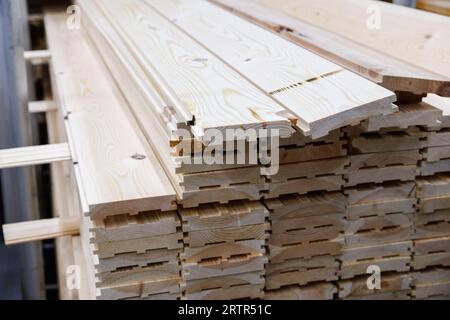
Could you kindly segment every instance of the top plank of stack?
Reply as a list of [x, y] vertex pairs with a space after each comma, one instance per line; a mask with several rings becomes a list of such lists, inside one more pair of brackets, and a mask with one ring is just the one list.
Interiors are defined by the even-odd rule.
[[142, 90], [158, 98], [148, 105], [167, 128], [167, 121], [178, 127], [189, 127], [195, 137], [202, 137], [207, 129], [245, 128], [278, 128], [283, 135], [290, 135], [292, 125], [306, 135], [318, 138], [337, 128], [358, 122], [370, 116], [395, 112], [391, 103], [395, 100], [393, 93], [267, 31], [204, 1], [148, 1], [122, 0], [113, 2], [100, 0], [90, 4], [84, 0], [79, 0], [79, 4], [89, 12], [96, 9], [96, 23], [109, 40], [111, 48], [120, 54], [122, 61], [139, 81]]
[[[444, 96], [450, 96], [450, 52], [443, 39], [449, 38], [450, 19], [432, 15], [407, 8], [376, 1], [355, 1], [341, 0], [337, 1], [251, 0], [244, 1], [234, 0], [211, 0], [211, 1], [300, 45], [357, 73], [366, 78], [394, 91], [411, 92], [418, 95], [433, 93]], [[380, 9], [380, 28], [368, 28], [367, 23], [371, 17], [377, 18], [376, 11], [366, 12], [371, 6]], [[403, 17], [413, 22], [408, 25], [415, 28], [413, 32], [403, 24]], [[420, 56], [420, 62], [415, 58]]]

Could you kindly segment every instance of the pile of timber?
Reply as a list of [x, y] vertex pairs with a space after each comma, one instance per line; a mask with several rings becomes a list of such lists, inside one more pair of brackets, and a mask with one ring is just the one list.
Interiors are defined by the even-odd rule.
[[[450, 152], [448, 100], [428, 93], [449, 96], [450, 79], [399, 58], [394, 54], [386, 55], [377, 47], [348, 40], [341, 30], [332, 31], [299, 19], [287, 0], [276, 6], [273, 1], [135, 0], [76, 0], [83, 13], [81, 29], [68, 29], [64, 9], [48, 7], [44, 15], [51, 60], [53, 99], [58, 107], [59, 129], [68, 145], [73, 164], [53, 173], [62, 174], [71, 182], [68, 194], [71, 216], [79, 215], [83, 257], [75, 259], [82, 267], [86, 285], [84, 298], [97, 299], [416, 299], [449, 297], [450, 218]], [[380, 267], [383, 287], [374, 291], [367, 287], [368, 267]], [[268, 158], [280, 164], [274, 173], [262, 159], [251, 163], [249, 154], [262, 148], [267, 146]], [[214, 144], [207, 144], [210, 132], [226, 133], [227, 129], [241, 129], [238, 134]], [[203, 154], [208, 152], [232, 157], [233, 163], [206, 164]], [[246, 138], [244, 129], [260, 129], [255, 139]], [[239, 15], [233, 14], [210, 2], [219, 2]]]

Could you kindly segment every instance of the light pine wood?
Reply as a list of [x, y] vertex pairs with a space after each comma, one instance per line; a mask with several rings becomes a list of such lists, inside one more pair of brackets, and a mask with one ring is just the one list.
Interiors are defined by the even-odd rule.
[[381, 288], [375, 291], [368, 289], [367, 282], [367, 277], [363, 277], [357, 278], [351, 280], [341, 281], [338, 282], [339, 298], [353, 298], [357, 297], [366, 296], [370, 299], [372, 295], [381, 293], [401, 291], [409, 291], [411, 287], [412, 278], [407, 274], [389, 274], [382, 277], [383, 284]]
[[226, 205], [214, 204], [209, 204], [201, 206], [197, 208], [184, 209], [180, 208], [179, 213], [182, 220], [182, 224], [183, 232], [199, 231], [213, 229], [218, 229], [232, 227], [238, 227], [261, 224], [264, 224], [269, 214], [266, 208], [259, 202], [239, 201], [237, 202], [233, 202]]
[[450, 16], [450, 2], [446, 0], [418, 0], [417, 3], [416, 7], [423, 10], [427, 11], [444, 15]]
[[441, 121], [441, 127], [444, 128], [450, 128], [450, 98], [441, 97], [437, 95], [433, 94], [431, 94], [424, 98], [424, 102], [442, 111], [443, 115]]
[[4, 169], [28, 166], [32, 166], [46, 164], [63, 161], [68, 161], [72, 159], [71, 152], [67, 143], [60, 144], [37, 146], [0, 150], [0, 169]]
[[[419, 102], [421, 103], [409, 104], [399, 104], [399, 111], [389, 115], [372, 117], [362, 123], [362, 126], [366, 131], [373, 132], [379, 131], [384, 128], [389, 128], [408, 129], [408, 127], [419, 126], [426, 127], [432, 129], [440, 127], [442, 123], [443, 113], [441, 109], [429, 104], [425, 102]], [[438, 97], [444, 99], [446, 98]]]
[[325, 135], [336, 128], [356, 123], [370, 116], [378, 114], [387, 114], [392, 112], [391, 103], [395, 101], [393, 93], [326, 60], [267, 31], [202, 0], [185, 1], [181, 0], [159, 1], [145, 1], [150, 6], [172, 21], [188, 34], [202, 44], [283, 105], [297, 117], [297, 126], [307, 135], [317, 138]]
[[283, 288], [276, 290], [266, 292], [265, 299], [268, 300], [333, 300], [335, 292], [337, 294], [337, 290], [334, 284], [330, 283], [321, 283], [308, 286], [291, 286]]
[[[285, 134], [291, 133], [289, 117], [285, 109], [246, 80], [205, 49], [179, 30], [171, 23], [140, 2], [128, 0], [111, 2], [99, 1], [99, 6], [114, 28], [122, 37], [143, 59], [142, 64], [153, 65], [164, 80], [178, 97], [186, 109], [190, 111], [195, 118], [194, 134], [202, 136], [207, 128], [215, 128], [219, 129], [243, 127], [252, 128], [259, 128], [263, 125], [278, 128]], [[148, 28], [146, 21], [152, 21], [154, 28]]]
[[25, 51], [24, 54], [24, 59], [29, 62], [33, 65], [36, 66], [46, 64], [48, 63], [51, 57], [51, 54], [49, 50], [36, 50], [32, 51]]
[[31, 113], [43, 113], [47, 112], [54, 111], [58, 108], [57, 107], [53, 101], [49, 100], [44, 100], [46, 101], [34, 101], [29, 103], [28, 106], [28, 111]]
[[4, 240], [6, 245], [10, 245], [50, 239], [54, 239], [58, 237], [71, 236], [79, 235], [80, 221], [78, 217], [68, 217], [66, 218], [57, 218], [25, 222], [3, 225]]
[[[402, 60], [445, 76], [450, 76], [450, 45], [447, 40], [450, 36], [450, 18], [384, 2], [369, 0], [340, 0], [336, 1], [320, 0], [316, 1], [302, 0], [253, 0], [257, 3], [280, 10], [289, 15], [326, 30], [359, 42], [361, 44], [380, 51]], [[381, 28], [367, 28], [367, 22], [371, 16], [367, 11], [372, 4], [379, 8], [381, 17]], [[405, 24], [411, 27], [405, 29]]]
[[[395, 58], [382, 52], [357, 43], [357, 39], [347, 38], [333, 32], [334, 30], [328, 31], [295, 17], [295, 13], [282, 10], [276, 2], [272, 1], [270, 6], [267, 1], [261, 4], [257, 1], [223, 0], [210, 0], [226, 9], [276, 33], [289, 40], [306, 48], [319, 55], [391, 90], [398, 91], [412, 92], [416, 94], [435, 93], [446, 96], [450, 95], [450, 82], [449, 78]], [[346, 23], [351, 22], [346, 19]]]
[[[49, 12], [45, 18], [49, 47], [53, 53], [52, 66], [55, 76], [56, 86], [69, 131], [70, 141], [75, 150], [81, 181], [84, 191], [89, 212], [92, 217], [101, 217], [114, 214], [133, 213], [151, 210], [168, 210], [174, 208], [175, 193], [153, 153], [144, 144], [128, 120], [121, 106], [127, 103], [116, 90], [102, 64], [88, 46], [80, 30], [67, 30], [65, 23], [65, 16], [59, 13]], [[83, 57], [83, 63], [79, 62], [77, 57]]]

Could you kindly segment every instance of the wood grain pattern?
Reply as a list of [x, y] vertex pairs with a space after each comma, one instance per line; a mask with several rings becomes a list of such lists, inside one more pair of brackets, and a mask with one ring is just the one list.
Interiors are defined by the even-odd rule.
[[154, 155], [143, 143], [141, 139], [127, 120], [128, 119], [121, 106], [126, 103], [114, 87], [103, 66], [88, 46], [80, 30], [70, 31], [66, 28], [66, 20], [64, 14], [49, 12], [45, 20], [49, 45], [53, 53], [52, 65], [56, 78], [58, 95], [66, 118], [71, 138], [71, 145], [75, 148], [76, 158], [90, 214], [94, 217], [161, 209], [166, 210], [173, 208], [175, 198], [175, 194], [168, 180]]
[[355, 39], [348, 38], [306, 22], [296, 17], [295, 13], [283, 11], [279, 3], [271, 2], [271, 7], [268, 2], [229, 0], [209, 0], [212, 2], [261, 26], [266, 28], [299, 45], [354, 72], [391, 90], [398, 91], [412, 92], [416, 94], [433, 93], [446, 96], [450, 95], [450, 79], [420, 67], [393, 57], [378, 50], [357, 43]]
[[223, 10], [201, 0], [188, 1], [180, 0], [161, 1], [153, 0], [145, 2], [172, 21], [188, 34], [226, 62], [292, 112], [298, 119], [297, 125], [306, 134], [318, 138], [337, 128], [358, 122], [369, 116], [377, 114], [387, 114], [393, 111], [391, 105], [395, 99], [390, 91], [375, 85], [369, 81], [343, 69], [343, 68]]
[[153, 65], [186, 107], [194, 115], [196, 125], [195, 134], [202, 135], [204, 130], [211, 128], [223, 129], [227, 128], [248, 127], [257, 128], [263, 126], [276, 127], [285, 133], [290, 132], [290, 123], [285, 109], [254, 86], [225, 64], [179, 30], [171, 23], [139, 1], [127, 0], [111, 2], [102, 1], [98, 2], [111, 23], [126, 36], [135, 51], [141, 54], [147, 64]]
[[[370, 0], [341, 0], [332, 2], [325, 0], [314, 1], [302, 0], [255, 0], [255, 2], [277, 9], [294, 17], [326, 30], [357, 41], [361, 44], [388, 54], [399, 59], [422, 67], [438, 74], [450, 76], [450, 44], [445, 40], [450, 38], [450, 18], [392, 4]], [[371, 5], [375, 5], [379, 8], [381, 16], [381, 28], [367, 28], [367, 20], [371, 15], [366, 12]], [[411, 26], [411, 28], [405, 28], [405, 24]]]
[[3, 225], [3, 232], [5, 244], [10, 245], [57, 238], [58, 237], [79, 235], [80, 222], [78, 217], [72, 218], [68, 217], [66, 218], [57, 218], [11, 224]]

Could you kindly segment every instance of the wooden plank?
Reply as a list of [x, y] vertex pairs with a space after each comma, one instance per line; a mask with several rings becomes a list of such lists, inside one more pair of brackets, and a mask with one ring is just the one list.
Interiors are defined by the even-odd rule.
[[[352, 171], [345, 175], [346, 182], [345, 185], [347, 187], [351, 187], [356, 186], [360, 184], [373, 183], [381, 183], [389, 181], [400, 181], [405, 182], [410, 181], [414, 181], [416, 176], [419, 175], [420, 169], [417, 165], [400, 165], [398, 166], [390, 166], [379, 168], [370, 168], [360, 169], [356, 171]], [[423, 173], [423, 166], [422, 171]]]
[[65, 218], [57, 218], [25, 222], [3, 225], [4, 240], [6, 245], [10, 245], [50, 239], [54, 239], [58, 237], [71, 236], [79, 235], [80, 221], [78, 217], [67, 217]]
[[312, 282], [323, 281], [333, 281], [338, 279], [337, 273], [339, 268], [339, 264], [334, 257], [317, 257], [313, 259], [302, 259], [292, 260], [279, 264], [268, 264], [266, 271], [266, 290], [275, 290], [285, 286], [288, 286], [296, 284], [302, 286]]
[[398, 214], [393, 214], [380, 217], [371, 217], [361, 218], [357, 220], [349, 221], [345, 225], [345, 239], [347, 247], [365, 246], [371, 244], [376, 244], [384, 242], [396, 242], [410, 240], [413, 236], [414, 230], [413, 228], [412, 215], [400, 213]]
[[349, 220], [356, 220], [371, 217], [384, 216], [397, 213], [410, 214], [416, 212], [416, 208], [417, 200], [414, 198], [410, 199], [405, 199], [390, 201], [377, 201], [369, 203], [353, 205], [349, 205], [347, 208], [346, 218]]
[[435, 211], [446, 209], [450, 209], [450, 195], [446, 195], [446, 196], [435, 197], [431, 198], [420, 199], [419, 203], [419, 207], [420, 213], [431, 213]]
[[32, 51], [25, 51], [24, 54], [24, 59], [29, 62], [34, 66], [46, 64], [48, 63], [51, 57], [51, 54], [49, 50], [34, 50]]
[[284, 164], [301, 162], [317, 160], [330, 158], [346, 156], [347, 152], [344, 141], [339, 140], [339, 141], [331, 143], [323, 144], [306, 144], [305, 146], [297, 147], [284, 147], [280, 148], [279, 153], [279, 160], [281, 164]]
[[199, 231], [232, 227], [237, 227], [261, 224], [265, 223], [269, 215], [268, 211], [260, 202], [242, 201], [238, 201], [236, 202], [231, 202], [227, 205], [213, 204], [209, 204], [203, 205], [197, 208], [183, 209], [184, 208], [179, 209], [179, 213], [183, 222], [182, 225], [183, 232]]
[[450, 170], [450, 159], [443, 159], [445, 160], [440, 160], [436, 162], [428, 163], [430, 162], [422, 162], [421, 164], [420, 171], [422, 176], [427, 176], [434, 175], [438, 173], [442, 173], [449, 172]]
[[266, 239], [261, 240], [250, 240], [238, 241], [231, 243], [222, 243], [206, 245], [201, 247], [185, 247], [183, 251], [180, 255], [183, 264], [192, 264], [210, 261], [220, 260], [221, 261], [230, 261], [233, 257], [244, 256], [248, 256], [252, 257], [265, 254], [266, 250], [265, 249]]
[[[357, 1], [353, 0], [342, 0], [330, 2], [326, 0], [321, 0], [312, 2], [307, 0], [253, 0], [272, 9], [277, 9], [291, 16], [318, 27], [356, 41], [360, 44], [382, 52], [409, 63], [420, 66], [435, 73], [450, 76], [450, 47], [446, 39], [450, 38], [450, 23], [449, 18], [405, 7], [382, 2], [381, 3], [370, 0]], [[381, 28], [377, 28], [375, 23], [374, 28], [368, 28], [368, 18], [375, 17], [367, 13], [367, 9], [372, 5], [377, 5], [381, 16], [382, 24]], [[417, 26], [412, 28], [404, 28], [405, 25]]]
[[388, 55], [382, 52], [360, 44], [356, 40], [357, 38], [347, 37], [337, 34], [332, 30], [327, 30], [301, 20], [301, 12], [293, 12], [281, 3], [265, 1], [210, 0], [226, 9], [276, 33], [289, 40], [306, 48], [311, 51], [393, 91], [402, 91], [413, 92], [417, 94], [432, 92], [442, 95], [449, 95], [449, 79], [429, 71], [418, 65], [414, 65]]
[[346, 189], [344, 192], [347, 196], [349, 206], [350, 205], [357, 205], [370, 204], [380, 202], [385, 202], [408, 199], [415, 199], [415, 190], [416, 186], [414, 182], [393, 182], [391, 183], [386, 183], [382, 185], [373, 185], [360, 186]]
[[433, 176], [425, 177], [421, 177], [416, 180], [417, 188], [417, 196], [421, 199], [431, 198], [445, 196], [450, 194], [450, 174], [446, 173], [441, 173], [443, 174], [438, 174]]
[[404, 241], [402, 242], [397, 242], [381, 244], [361, 246], [353, 248], [345, 248], [341, 257], [342, 261], [346, 262], [370, 260], [374, 260], [391, 257], [397, 256], [410, 257], [413, 249], [413, 241]]
[[209, 300], [252, 299], [260, 299], [264, 297], [264, 286], [265, 282], [263, 273], [259, 271], [260, 272], [247, 273], [216, 277], [207, 279], [191, 280], [182, 284], [183, 294], [183, 300]]
[[[138, 54], [138, 61], [145, 66], [145, 73], [149, 74], [154, 78], [155, 73], [148, 69], [155, 68], [157, 72], [178, 98], [185, 109], [189, 110], [195, 120], [194, 134], [201, 137], [206, 129], [245, 128], [275, 127], [286, 134], [290, 134], [291, 130], [289, 116], [284, 108], [262, 92], [189, 37], [179, 30], [171, 23], [139, 1], [117, 1], [112, 4], [100, 1], [98, 7], [114, 29], [132, 49], [134, 54]], [[150, 21], [157, 27], [149, 29], [146, 23], [134, 23], [143, 19]], [[78, 1], [83, 6], [87, 6], [89, 1]], [[177, 47], [171, 47], [168, 43], [177, 43]]]
[[274, 245], [269, 243], [268, 248], [269, 248], [268, 253], [269, 261], [272, 263], [281, 263], [293, 259], [310, 259], [315, 257], [327, 255], [338, 256], [342, 253], [342, 249], [344, 244], [344, 237], [340, 237], [329, 241], [307, 242], [298, 244], [298, 243], [290, 245], [280, 244], [282, 245]]
[[326, 192], [320, 192], [302, 196], [296, 195], [283, 196], [277, 199], [264, 200], [264, 203], [271, 212], [269, 217], [271, 221], [301, 217], [315, 216], [344, 213], [346, 205], [346, 198], [341, 192], [334, 192], [330, 193]]
[[450, 266], [450, 237], [443, 237], [439, 238], [435, 238], [422, 240], [414, 240], [414, 253], [412, 261], [412, 266], [414, 270], [420, 270], [431, 267], [446, 267]]
[[426, 299], [433, 298], [446, 297], [450, 296], [450, 283], [448, 279], [450, 279], [450, 274], [449, 276], [450, 269], [446, 268], [433, 268], [431, 269], [413, 273], [411, 274], [413, 281], [413, 297], [416, 299]]
[[168, 293], [174, 294], [180, 296], [180, 290], [179, 285], [180, 277], [175, 277], [173, 278], [165, 279], [158, 281], [152, 281], [141, 283], [132, 283], [120, 286], [119, 287], [103, 288], [100, 291], [100, 295], [97, 300], [120, 300], [125, 299], [138, 298], [151, 297], [159, 294]]
[[420, 154], [419, 150], [409, 150], [407, 151], [401, 151], [381, 153], [374, 153], [354, 155], [349, 155], [350, 164], [347, 169], [350, 173], [361, 169], [372, 168], [376, 167], [381, 168], [389, 166], [400, 165], [416, 165], [422, 158]]
[[448, 1], [444, 0], [418, 0], [416, 6], [419, 10], [420, 9], [427, 11], [444, 15], [450, 16], [450, 4]]
[[336, 158], [312, 161], [287, 164], [281, 164], [278, 171], [275, 175], [271, 175], [267, 176], [271, 183], [276, 183], [285, 182], [289, 180], [295, 179], [306, 178], [314, 178], [319, 176], [330, 175], [340, 175], [346, 173], [346, 167], [349, 163], [349, 159], [346, 157], [342, 157], [340, 158]]
[[421, 149], [424, 144], [422, 140], [426, 137], [425, 133], [405, 133], [391, 134], [372, 134], [362, 135], [358, 137], [349, 137], [350, 153], [352, 154], [371, 153], [401, 151], [414, 150]]
[[[278, 101], [297, 117], [297, 126], [306, 134], [316, 138], [327, 135], [332, 130], [351, 124], [355, 124], [372, 115], [393, 113], [391, 103], [395, 101], [391, 92], [316, 55], [221, 9], [203, 1], [185, 1], [181, 0], [165, 1], [150, 1], [146, 3], [172, 21], [184, 31], [206, 47]], [[283, 64], [282, 60], [289, 61]]]
[[144, 268], [148, 265], [160, 263], [164, 262], [173, 263], [178, 262], [178, 255], [181, 250], [177, 249], [173, 250], [159, 249], [151, 250], [144, 253], [139, 254], [133, 253], [127, 253], [116, 255], [112, 257], [99, 259], [98, 263], [95, 267], [98, 273], [111, 272], [122, 269], [137, 266]]
[[[68, 125], [71, 144], [75, 149], [81, 179], [89, 211], [92, 217], [98, 218], [110, 215], [155, 210], [169, 210], [174, 208], [175, 193], [156, 158], [147, 145], [142, 142], [143, 138], [133, 129], [122, 106], [126, 104], [123, 98], [119, 95], [100, 62], [89, 48], [80, 30], [70, 31], [66, 28], [66, 18], [64, 14], [48, 11], [45, 18], [49, 47], [53, 53], [52, 66], [55, 75], [56, 89]], [[83, 57], [83, 63], [79, 64], [73, 57]]]
[[236, 168], [232, 170], [225, 170], [199, 173], [189, 174], [183, 174], [180, 178], [180, 184], [185, 191], [193, 191], [203, 189], [207, 187], [227, 187], [235, 185], [240, 185], [249, 184], [263, 186], [265, 181], [263, 177], [261, 177], [261, 171], [260, 167], [246, 167], [244, 168]]
[[72, 159], [70, 150], [68, 145], [64, 143], [60, 144], [37, 146], [0, 150], [0, 169], [17, 168], [17, 167], [32, 166], [46, 164], [62, 161], [67, 161]]
[[183, 263], [183, 279], [187, 281], [194, 280], [226, 276], [226, 275], [241, 274], [255, 272], [260, 272], [264, 271], [264, 266], [268, 259], [263, 254], [257, 254], [255, 255], [245, 255], [232, 257], [228, 259], [212, 259], [203, 261], [199, 263], [195, 263], [191, 264], [187, 263]]
[[323, 231], [326, 232], [326, 229], [332, 227], [336, 227], [343, 231], [344, 231], [345, 220], [344, 219], [344, 213], [339, 214], [336, 213], [328, 215], [321, 215], [309, 217], [302, 217], [272, 221], [271, 232], [272, 235], [287, 233], [297, 230], [316, 229], [317, 232]]
[[186, 293], [183, 298], [183, 300], [247, 300], [259, 300], [264, 298], [264, 285], [257, 284], [259, 285], [245, 285], [220, 289], [205, 290], [200, 292], [190, 293]]
[[378, 131], [385, 128], [389, 128], [408, 129], [409, 127], [420, 126], [428, 128], [438, 128], [441, 124], [443, 114], [442, 110], [424, 102], [409, 104], [398, 104], [399, 111], [389, 115], [371, 117], [362, 123], [364, 130], [369, 132]]
[[166, 212], [150, 211], [131, 216], [127, 215], [119, 215], [107, 217], [102, 221], [93, 221], [93, 228], [90, 230], [93, 234], [92, 243], [110, 242], [137, 239], [177, 233], [181, 227], [181, 223], [176, 212]]
[[161, 249], [174, 250], [183, 248], [182, 233], [174, 233], [176, 234], [159, 235], [159, 236], [119, 241], [95, 243], [93, 253], [98, 256], [99, 259], [110, 258], [114, 257], [116, 255], [126, 253], [133, 253], [142, 254], [148, 251]]
[[380, 289], [369, 289], [367, 285], [367, 277], [361, 277], [349, 280], [341, 281], [338, 282], [338, 290], [339, 298], [344, 299], [354, 298], [359, 297], [366, 297], [369, 299], [375, 294], [402, 291], [410, 292], [412, 280], [409, 274], [388, 274], [386, 275], [382, 275], [382, 285]]
[[45, 100], [43, 101], [34, 101], [29, 103], [28, 106], [28, 111], [31, 113], [43, 113], [47, 112], [54, 111], [58, 108], [57, 107], [53, 101], [49, 100]]
[[229, 228], [195, 231], [189, 232], [184, 238], [184, 245], [191, 247], [202, 247], [209, 244], [228, 243], [233, 243], [242, 240], [264, 240], [268, 238], [268, 231], [271, 226], [267, 223], [240, 227], [233, 227]]
[[149, 264], [144, 267], [134, 266], [113, 271], [114, 272], [105, 272], [96, 274], [98, 281], [97, 286], [98, 288], [117, 287], [131, 283], [152, 282], [175, 278], [179, 275], [181, 267], [177, 261], [173, 262], [168, 262]]
[[428, 96], [424, 98], [424, 102], [442, 111], [443, 112], [443, 116], [441, 120], [442, 124], [441, 123], [441, 127], [445, 128], [449, 128], [450, 126], [450, 99], [433, 94], [429, 94]]
[[410, 270], [410, 265], [411, 257], [400, 256], [398, 257], [391, 257], [373, 260], [365, 261], [350, 262], [346, 262], [341, 265], [341, 270], [339, 271], [339, 275], [341, 279], [350, 279], [355, 277], [355, 276], [367, 274], [367, 268], [372, 265], [376, 265], [384, 272], [406, 272]]
[[265, 297], [266, 300], [333, 300], [335, 294], [337, 290], [334, 284], [328, 283], [320, 283], [307, 286], [291, 286], [282, 288], [278, 290], [267, 291]]
[[326, 191], [330, 192], [340, 190], [344, 184], [343, 177], [338, 175], [331, 175], [327, 176], [319, 177], [309, 179], [307, 178], [290, 180], [286, 182], [278, 183], [269, 183], [269, 189], [265, 195], [265, 199], [270, 199], [277, 198], [282, 195], [295, 194], [303, 195], [312, 192], [322, 191]]

